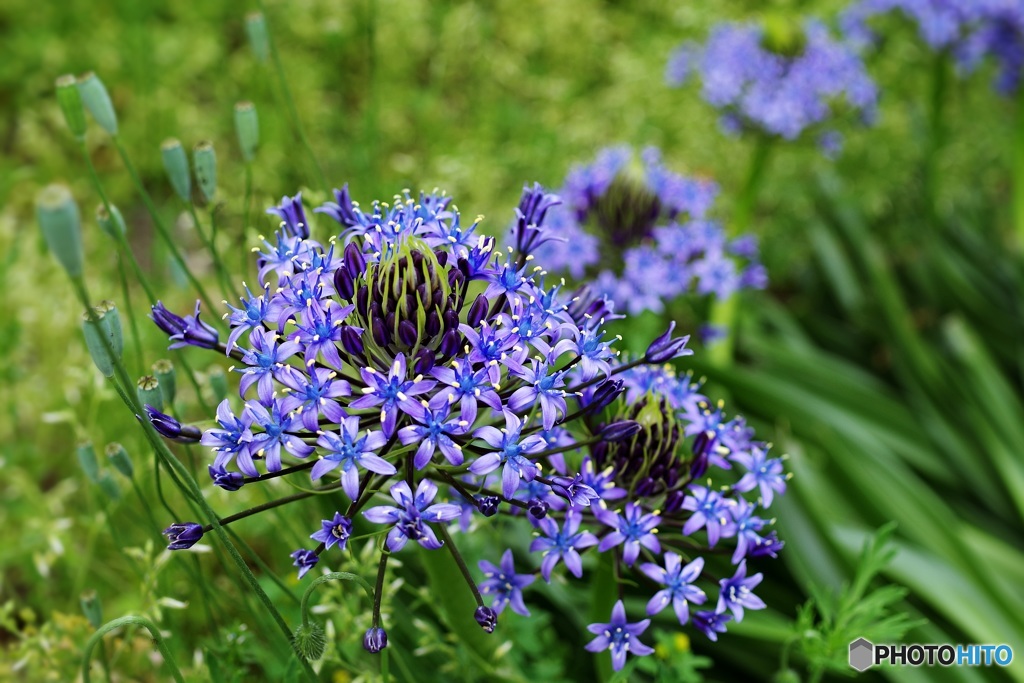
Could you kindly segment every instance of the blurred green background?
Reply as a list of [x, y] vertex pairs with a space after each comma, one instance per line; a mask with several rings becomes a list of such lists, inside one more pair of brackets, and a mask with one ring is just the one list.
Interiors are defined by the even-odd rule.
[[[744, 297], [735, 364], [713, 368], [698, 353], [692, 366], [789, 459], [795, 478], [777, 513], [786, 548], [763, 584], [770, 609], [751, 615], [719, 643], [675, 638], [667, 620], [653, 669], [637, 676], [683, 681], [700, 664], [707, 680], [769, 680], [788, 665], [798, 677], [843, 676], [856, 590], [840, 592], [856, 576], [858, 550], [875, 529], [895, 519], [894, 556], [869, 586], [899, 585], [908, 590], [889, 610], [916, 620], [905, 641], [1008, 643], [1024, 658], [1024, 435], [1021, 264], [1010, 215], [1020, 104], [992, 93], [988, 70], [952, 82], [939, 101], [945, 128], [939, 145], [933, 135], [935, 57], [920, 46], [911, 27], [887, 21], [887, 40], [867, 64], [883, 92], [877, 126], [843, 129], [847, 146], [838, 161], [828, 161], [809, 142], [776, 146], [753, 221], [771, 278], [770, 290]], [[97, 198], [53, 95], [56, 76], [96, 70], [112, 94], [125, 145], [194, 268], [213, 286], [212, 267], [165, 179], [158, 146], [166, 137], [213, 141], [218, 157], [220, 242], [236, 272], [256, 233], [272, 225], [262, 208], [303, 187], [314, 205], [324, 196], [292, 130], [270, 65], [256, 61], [246, 40], [242, 2], [160, 3], [144, 0], [51, 3], [5, 0], [0, 5], [0, 286], [0, 499], [0, 679], [66, 681], [79, 675], [82, 646], [94, 630], [81, 614], [80, 593], [96, 590], [106, 618], [140, 612], [156, 619], [191, 680], [298, 680], [289, 655], [216, 553], [168, 558], [146, 510], [168, 523], [154, 502], [152, 455], [80, 344], [79, 308], [35, 227], [31, 200], [50, 181], [67, 182], [84, 209], [90, 291], [125, 308], [113, 245], [91, 219]], [[296, 1], [270, 3], [265, 12], [305, 129], [331, 184], [348, 182], [356, 199], [388, 198], [404, 188], [446, 188], [466, 216], [481, 214], [494, 234], [507, 225], [524, 181], [558, 187], [569, 168], [608, 144], [657, 145], [676, 171], [713, 178], [723, 186], [714, 214], [728, 223], [753, 147], [751, 140], [725, 137], [695, 88], [669, 89], [662, 79], [667, 54], [683, 39], [701, 40], [716, 22], [775, 14], [835, 18], [838, 2], [457, 2], [417, 0]], [[400, 680], [584, 680], [595, 674], [582, 637], [564, 618], [586, 605], [586, 593], [558, 585], [540, 591], [533, 620], [506, 615], [492, 641], [469, 638], [422, 575], [443, 581], [443, 571], [412, 552], [391, 593], [391, 673]], [[92, 123], [87, 142], [106, 190], [128, 219], [130, 240], [170, 309], [184, 309], [194, 299], [154, 238], [151, 222], [109, 138]], [[367, 607], [352, 590], [331, 586], [318, 595], [330, 637], [324, 680], [377, 680], [378, 663], [359, 647]], [[289, 619], [299, 613], [287, 593], [297, 591], [288, 555], [320, 513], [312, 506], [237, 525], [255, 556], [282, 579], [264, 584]], [[141, 500], [123, 478], [117, 499], [84, 478], [74, 448], [83, 442], [123, 442], [134, 461]], [[241, 99], [256, 103], [262, 137], [254, 169], [253, 225], [243, 230], [244, 169], [233, 129], [232, 106]], [[145, 636], [129, 630], [111, 637], [106, 648], [115, 680], [165, 680]], [[1020, 661], [1008, 669], [887, 670], [873, 675], [899, 680], [1024, 680]], [[166, 355], [164, 339], [147, 321], [144, 293], [133, 286], [131, 306], [143, 331], [142, 369]], [[829, 593], [853, 598], [809, 622], [796, 619], [809, 596], [827, 604]], [[476, 533], [465, 553], [496, 558], [505, 541]], [[930, 201], [923, 190], [922, 172], [936, 167], [939, 187]], [[197, 351], [187, 357], [204, 373], [221, 361]], [[231, 505], [263, 502], [256, 492], [242, 492]], [[879, 612], [856, 627], [886, 629]], [[184, 403], [202, 417], [187, 386]]]

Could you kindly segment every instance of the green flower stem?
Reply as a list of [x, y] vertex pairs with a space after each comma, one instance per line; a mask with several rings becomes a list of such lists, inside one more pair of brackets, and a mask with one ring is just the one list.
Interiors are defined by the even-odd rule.
[[274, 572], [251, 546], [246, 542], [232, 529], [226, 527], [226, 530], [233, 540], [240, 545], [253, 561], [278, 587], [284, 594], [297, 604], [300, 604], [300, 599], [284, 581]]
[[[307, 137], [297, 110], [275, 42], [270, 32], [268, 19], [267, 24], [267, 40], [273, 65], [282, 93], [289, 116], [301, 145], [308, 158], [320, 185], [326, 193], [330, 196], [331, 188], [317, 159]], [[257, 0], [258, 9], [266, 19], [267, 15], [263, 0]]]
[[119, 136], [111, 136], [116, 148], [127, 170], [153, 221], [154, 226], [170, 252], [172, 257], [200, 296], [209, 311], [213, 312], [216, 308], [202, 285], [189, 268], [184, 258], [174, 242], [148, 192], [143, 184], [122, 143]]
[[372, 627], [378, 627], [380, 624], [380, 610], [381, 606], [384, 580], [387, 562], [391, 552], [385, 548], [382, 552], [379, 563], [375, 586], [372, 597], [373, 599], [372, 622]]
[[309, 600], [315, 588], [326, 582], [334, 580], [342, 580], [353, 581], [362, 586], [370, 599], [371, 603], [375, 601], [373, 589], [366, 580], [359, 576], [348, 572], [333, 572], [318, 577], [312, 581], [306, 589], [301, 599], [300, 607], [302, 622], [303, 626], [308, 626], [309, 622], [308, 606]]
[[144, 370], [144, 362], [139, 330], [135, 314], [132, 307], [129, 288], [125, 269], [123, 257], [120, 252], [117, 255], [118, 273], [123, 296], [125, 303], [125, 308], [129, 322], [129, 327], [132, 337], [132, 341], [135, 348], [136, 368], [137, 374], [142, 374]]
[[245, 243], [247, 232], [250, 226], [252, 197], [253, 191], [253, 171], [251, 162], [245, 162], [245, 188], [243, 212], [243, 224], [239, 244], [240, 268], [239, 272], [244, 276], [250, 264], [250, 258], [251, 254], [250, 250], [246, 248]]
[[150, 633], [171, 672], [174, 679], [177, 683], [186, 683], [175, 661], [161, 635], [159, 630], [150, 620], [140, 616], [125, 616], [111, 621], [100, 627], [86, 643], [83, 657], [82, 674], [83, 683], [91, 683], [90, 666], [92, 653], [97, 644], [101, 643], [103, 636], [112, 630], [129, 625], [137, 625], [145, 627]]
[[[233, 561], [247, 583], [271, 616], [300, 663], [304, 674], [311, 683], [316, 683], [317, 676], [292, 639], [292, 633], [284, 619], [247, 565], [221, 525], [216, 513], [204, 498], [198, 485], [185, 467], [167, 447], [150, 422], [141, 419], [144, 434], [169, 470], [174, 473], [182, 483], [183, 493], [198, 505], [202, 514], [229, 553]], [[107, 352], [114, 361], [115, 374], [125, 387], [131, 387], [131, 381], [123, 364], [113, 351], [110, 341], [106, 335], [99, 335]], [[98, 324], [93, 310], [89, 305], [89, 298], [83, 277], [71, 278], [75, 291], [93, 324]], [[142, 413], [142, 409], [133, 393], [121, 391], [121, 396], [130, 410], [137, 415]]]
[[284, 505], [311, 497], [328, 490], [338, 488], [337, 484], [310, 491], [306, 491], [302, 492], [264, 503], [223, 518], [219, 518], [216, 525], [212, 523], [208, 524], [203, 527], [203, 532], [208, 533], [216, 527], [224, 527], [232, 523], [259, 513]]
[[[727, 235], [736, 236], [746, 233], [752, 225], [757, 200], [769, 162], [773, 146], [771, 138], [765, 135], [759, 135], [755, 144], [746, 178], [736, 205], [733, 222], [726, 225]], [[735, 345], [735, 331], [738, 308], [738, 293], [734, 294], [723, 300], [717, 298], [712, 302], [709, 322], [725, 331], [724, 337], [708, 349], [708, 357], [713, 364], [720, 367], [728, 367], [733, 361]]]
[[477, 585], [464, 559], [454, 543], [448, 531], [446, 523], [441, 523], [436, 526], [442, 538], [443, 543], [448, 550], [459, 569], [471, 591], [478, 606], [483, 606], [484, 602]]
[[237, 295], [231, 285], [230, 274], [225, 267], [215, 244], [216, 232], [216, 227], [211, 215], [211, 235], [207, 237], [193, 202], [187, 202], [187, 207], [196, 231], [204, 245], [210, 252], [220, 284], [221, 291], [225, 299], [235, 299]]

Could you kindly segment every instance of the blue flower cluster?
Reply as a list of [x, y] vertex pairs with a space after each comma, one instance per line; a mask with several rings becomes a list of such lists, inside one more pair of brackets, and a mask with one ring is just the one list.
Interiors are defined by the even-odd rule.
[[[310, 535], [316, 546], [291, 553], [301, 579], [331, 547], [345, 548], [356, 524], [367, 524], [383, 535], [381, 573], [387, 556], [414, 542], [425, 549], [452, 551], [478, 601], [475, 619], [490, 633], [505, 607], [528, 615], [523, 592], [539, 577], [549, 582], [561, 564], [573, 577], [583, 577], [588, 556], [607, 554], [649, 588], [648, 616], [672, 605], [678, 620], [716, 639], [728, 622], [764, 605], [752, 592], [762, 575], [747, 575], [747, 562], [775, 556], [782, 545], [762, 513], [787, 486], [783, 465], [740, 418], [728, 418], [701, 393], [701, 384], [676, 373], [667, 362], [689, 354], [686, 337], [673, 336], [674, 324], [638, 358], [622, 361], [603, 327], [616, 316], [610, 298], [551, 284], [531, 251], [550, 243], [547, 220], [560, 200], [536, 185], [523, 191], [511, 248], [501, 251], [473, 225], [463, 225], [449, 198], [441, 195], [398, 196], [392, 204], [375, 202], [365, 211], [343, 189], [317, 211], [339, 223], [336, 234], [317, 242], [298, 195], [271, 209], [283, 222], [257, 255], [260, 286], [224, 315], [231, 329], [226, 345], [195, 313], [183, 319], [156, 305], [152, 319], [176, 342], [219, 351], [235, 359], [242, 408], [225, 399], [217, 408], [216, 425], [202, 432], [151, 409], [150, 418], [162, 435], [180, 441], [200, 441], [216, 453], [209, 470], [213, 484], [228, 491], [293, 473], [307, 473], [325, 494], [337, 497], [338, 511]], [[449, 526], [471, 529], [499, 513], [515, 516], [534, 527], [538, 570], [517, 574], [513, 549], [506, 551], [498, 565], [481, 560], [479, 585], [451, 540]], [[590, 650], [610, 649], [617, 669], [628, 651], [640, 655], [651, 650], [637, 639], [649, 620], [628, 624], [620, 601], [607, 624], [592, 624]], [[714, 192], [704, 185], [680, 186], [648, 157], [650, 184], [669, 214], [702, 214]], [[171, 549], [189, 548], [208, 530], [192, 522], [168, 527]], [[373, 653], [386, 646], [378, 600], [364, 644]], [[716, 588], [718, 600], [690, 614], [689, 605], [703, 606]]]
[[867, 25], [871, 17], [896, 11], [915, 23], [922, 39], [934, 50], [952, 54], [961, 70], [966, 73], [974, 71], [982, 61], [991, 56], [999, 65], [999, 73], [995, 82], [996, 89], [1005, 95], [1018, 90], [1024, 61], [1024, 3], [1019, 0], [860, 0], [847, 9], [842, 16], [843, 29], [852, 41], [862, 46], [875, 42], [875, 35]]
[[756, 239], [749, 235], [729, 240], [720, 224], [707, 218], [719, 189], [713, 181], [684, 177], [666, 168], [656, 148], [648, 148], [641, 153], [642, 170], [635, 174], [629, 166], [634, 155], [627, 146], [602, 149], [591, 164], [574, 166], [559, 193], [563, 203], [549, 207], [544, 233], [547, 239], [533, 250], [538, 260], [553, 272], [565, 273], [577, 281], [588, 281], [595, 291], [625, 305], [627, 311], [634, 315], [646, 310], [661, 312], [666, 303], [689, 293], [726, 298], [741, 288], [764, 288], [767, 280], [764, 268], [759, 264]]
[[[824, 24], [809, 20], [802, 28], [778, 39], [760, 25], [727, 23], [716, 27], [704, 45], [686, 43], [675, 50], [667, 64], [666, 77], [670, 85], [682, 85], [693, 77], [700, 78], [703, 99], [722, 112], [721, 125], [728, 134], [750, 129], [788, 140], [796, 139], [808, 128], [822, 124], [835, 117], [841, 100], [867, 124], [876, 116], [877, 89], [856, 52], [847, 45], [832, 38]], [[827, 148], [835, 148], [836, 138], [834, 131], [828, 131]]]

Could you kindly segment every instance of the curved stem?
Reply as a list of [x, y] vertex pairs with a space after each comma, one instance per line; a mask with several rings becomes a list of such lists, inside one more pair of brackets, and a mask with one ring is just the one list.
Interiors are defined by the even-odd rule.
[[303, 625], [308, 625], [308, 603], [314, 589], [325, 582], [335, 580], [343, 580], [354, 581], [363, 587], [371, 601], [374, 602], [374, 594], [373, 589], [366, 580], [359, 576], [348, 572], [332, 572], [314, 579], [306, 589], [301, 599], [300, 608], [302, 621]]
[[83, 656], [82, 675], [83, 683], [90, 683], [91, 679], [90, 672], [90, 666], [93, 650], [105, 634], [119, 627], [129, 625], [137, 625], [145, 627], [150, 633], [166, 663], [170, 669], [174, 680], [178, 683], [186, 683], [174, 659], [166, 645], [158, 629], [150, 620], [140, 616], [124, 616], [106, 623], [96, 631], [86, 644]]

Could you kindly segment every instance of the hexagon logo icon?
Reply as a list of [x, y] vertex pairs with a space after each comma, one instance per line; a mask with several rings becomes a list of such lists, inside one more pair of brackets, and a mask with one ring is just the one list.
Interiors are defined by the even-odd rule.
[[873, 665], [873, 653], [874, 647], [872, 643], [864, 638], [859, 638], [849, 644], [849, 666], [861, 673]]

